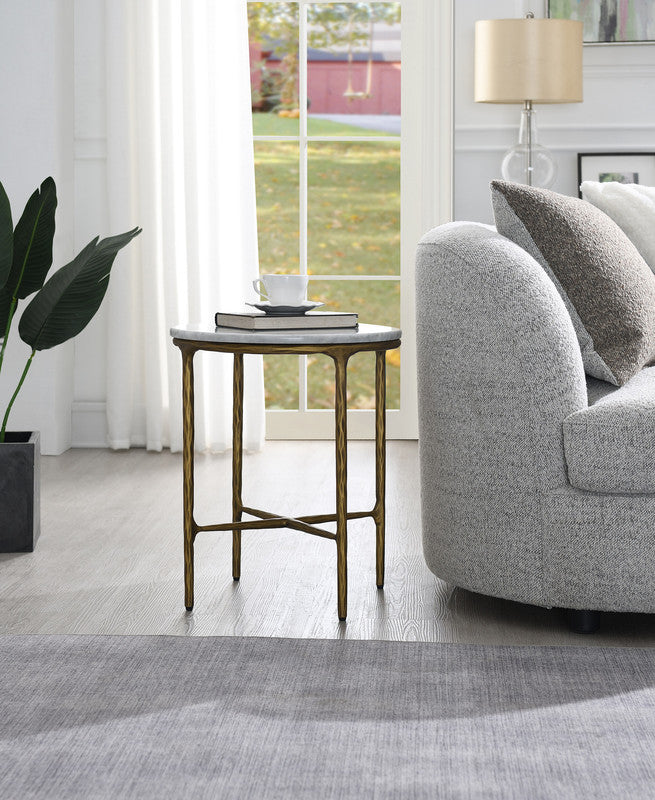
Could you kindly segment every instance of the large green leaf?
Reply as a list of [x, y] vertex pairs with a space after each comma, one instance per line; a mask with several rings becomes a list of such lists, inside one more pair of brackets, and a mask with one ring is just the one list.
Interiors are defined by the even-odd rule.
[[19, 335], [34, 350], [50, 349], [74, 337], [90, 322], [103, 300], [108, 284], [111, 268], [117, 253], [142, 231], [139, 227], [131, 231], [99, 241], [97, 237], [93, 240], [68, 264], [56, 272], [33, 298], [23, 313], [19, 325]]
[[0, 342], [3, 338], [6, 330], [9, 314], [12, 298], [11, 294], [5, 289], [0, 289]]
[[30, 197], [14, 231], [13, 242], [13, 256], [11, 270], [5, 287], [13, 297], [24, 298], [41, 288], [52, 263], [53, 240], [55, 231], [55, 212], [57, 204], [56, 187], [53, 179], [49, 176]]
[[[0, 182], [0, 289], [5, 286], [10, 273], [13, 260], [13, 226], [10, 203], [4, 188]], [[4, 334], [6, 324], [2, 326], [0, 335]]]

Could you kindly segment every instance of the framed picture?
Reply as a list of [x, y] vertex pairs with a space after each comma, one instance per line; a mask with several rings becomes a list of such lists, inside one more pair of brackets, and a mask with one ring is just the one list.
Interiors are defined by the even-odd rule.
[[650, 186], [655, 186], [655, 153], [632, 153], [624, 152], [622, 153], [578, 153], [577, 159], [578, 167], [578, 193], [581, 197], [580, 186], [583, 181], [634, 183]]
[[548, 17], [553, 18], [583, 21], [583, 41], [587, 44], [655, 43], [655, 2], [651, 0], [548, 0]]

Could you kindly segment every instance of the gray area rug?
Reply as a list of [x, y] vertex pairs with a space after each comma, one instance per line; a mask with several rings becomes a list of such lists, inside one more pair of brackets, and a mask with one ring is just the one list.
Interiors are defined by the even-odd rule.
[[291, 639], [0, 635], [1, 716], [0, 721], [0, 798], [113, 798], [402, 798], [652, 798], [655, 794], [655, 650], [587, 647], [512, 647], [373, 641]]

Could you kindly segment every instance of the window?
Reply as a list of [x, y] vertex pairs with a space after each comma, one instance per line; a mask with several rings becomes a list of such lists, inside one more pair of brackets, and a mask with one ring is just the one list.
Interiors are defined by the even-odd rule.
[[[418, 236], [414, 230], [411, 249], [400, 241], [408, 236], [400, 219], [407, 216], [408, 202], [401, 203], [401, 184], [407, 185], [406, 153], [407, 80], [412, 79], [405, 67], [406, 26], [420, 37], [421, 17], [427, 13], [418, 0], [411, 2], [276, 2], [248, 2], [260, 265], [260, 272], [299, 272], [310, 276], [308, 299], [324, 302], [326, 309], [358, 312], [360, 321], [404, 328], [402, 350], [389, 352], [387, 362], [387, 403], [390, 435], [415, 436], [413, 317], [413, 252]], [[269, 437], [331, 436], [333, 421], [323, 411], [333, 408], [334, 378], [332, 361], [323, 356], [307, 357], [278, 356], [264, 358]], [[349, 361], [349, 432], [356, 436], [373, 435], [374, 371], [371, 354], [358, 354]], [[417, 58], [408, 58], [416, 73]]]

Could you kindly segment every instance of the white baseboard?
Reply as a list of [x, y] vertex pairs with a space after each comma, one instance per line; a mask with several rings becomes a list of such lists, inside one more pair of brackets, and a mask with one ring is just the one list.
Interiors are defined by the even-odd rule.
[[87, 401], [79, 401], [72, 404], [72, 447], [83, 448], [107, 448], [106, 402], [102, 401], [93, 402]]

